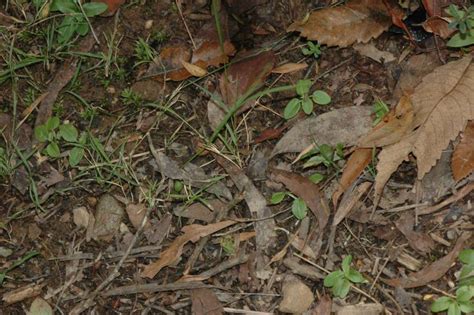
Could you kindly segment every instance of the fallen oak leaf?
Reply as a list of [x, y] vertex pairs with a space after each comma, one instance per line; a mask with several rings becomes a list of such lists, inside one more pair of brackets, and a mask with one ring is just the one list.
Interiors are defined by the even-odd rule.
[[453, 176], [456, 182], [466, 177], [474, 171], [474, 121], [470, 121], [467, 125], [461, 137], [461, 140], [455, 149], [452, 156], [451, 165]]
[[288, 32], [295, 31], [300, 32], [302, 36], [312, 40], [316, 40], [321, 44], [325, 44], [329, 46], [335, 46], [346, 47], [356, 42], [360, 42], [367, 43], [370, 39], [378, 37], [383, 32], [389, 28], [392, 23], [391, 18], [387, 9], [383, 2], [378, 0], [353, 0], [344, 5], [326, 8], [312, 12], [306, 21], [292, 23], [287, 30]]
[[198, 241], [201, 238], [214, 233], [238, 222], [234, 221], [228, 220], [213, 224], [205, 225], [200, 225], [196, 224], [185, 226], [182, 230], [184, 234], [176, 238], [170, 246], [166, 250], [161, 253], [159, 260], [146, 266], [141, 273], [141, 277], [146, 277], [152, 279], [163, 268], [177, 262], [181, 256], [184, 245], [190, 241], [194, 243]]
[[445, 256], [433, 263], [417, 272], [409, 274], [407, 278], [397, 278], [393, 279], [383, 280], [386, 284], [396, 287], [409, 288], [413, 288], [417, 287], [424, 286], [432, 281], [440, 279], [450, 268], [457, 258], [459, 253], [463, 248], [466, 241], [469, 240], [472, 234], [469, 232], [464, 232], [458, 239], [455, 245], [451, 251]]

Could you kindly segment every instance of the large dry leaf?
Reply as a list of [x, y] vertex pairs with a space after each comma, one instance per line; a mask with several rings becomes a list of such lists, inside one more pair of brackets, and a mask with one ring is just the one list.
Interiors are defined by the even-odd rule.
[[378, 37], [383, 32], [389, 28], [392, 23], [391, 18], [387, 9], [383, 2], [379, 0], [353, 0], [342, 6], [331, 7], [312, 12], [307, 21], [293, 23], [288, 29], [288, 31], [297, 31], [301, 33], [301, 36], [306, 37], [311, 40], [316, 40], [321, 44], [325, 44], [329, 46], [337, 46], [346, 47], [356, 42], [360, 42], [367, 43], [370, 39]]
[[159, 260], [146, 266], [141, 274], [142, 277], [153, 278], [162, 268], [173, 264], [177, 262], [181, 256], [184, 245], [190, 241], [194, 243], [198, 241], [201, 238], [214, 233], [236, 223], [236, 221], [227, 220], [218, 223], [206, 225], [198, 225], [196, 224], [185, 226], [182, 230], [184, 234], [175, 239], [171, 245], [166, 250], [161, 253]]
[[211, 289], [205, 288], [199, 288], [191, 291], [192, 310], [192, 314], [197, 315], [218, 315], [223, 314], [223, 307], [219, 301], [215, 293]]
[[468, 120], [474, 120], [474, 66], [471, 62], [472, 57], [468, 56], [455, 62], [451, 62], [436, 69], [424, 78], [422, 82], [416, 87], [411, 99], [414, 115], [411, 126], [412, 132], [407, 132], [399, 142], [386, 146], [379, 155], [379, 161], [377, 167], [378, 173], [376, 178], [375, 191], [376, 195], [380, 195], [381, 191], [391, 175], [398, 167], [402, 161], [407, 159], [411, 152], [417, 157], [418, 176], [420, 180], [433, 166], [440, 157], [442, 152], [466, 125]]
[[454, 179], [458, 181], [464, 178], [474, 171], [474, 121], [470, 121], [467, 125], [465, 129], [460, 142], [456, 147], [452, 157], [451, 166], [453, 174]]
[[360, 175], [369, 164], [372, 158], [372, 149], [364, 148], [357, 148], [352, 154], [347, 161], [345, 166], [337, 189], [332, 196], [332, 200], [334, 208], [336, 208], [338, 201], [340, 197], [352, 184]]
[[304, 200], [318, 221], [319, 227], [321, 232], [327, 224], [330, 213], [329, 208], [323, 194], [320, 191], [318, 185], [313, 183], [307, 178], [295, 173], [278, 169], [273, 169], [271, 172], [271, 178], [276, 181], [282, 183], [294, 194]]
[[313, 144], [326, 144], [334, 146], [341, 143], [347, 146], [351, 146], [355, 144], [360, 137], [368, 132], [372, 125], [372, 121], [371, 117], [372, 108], [368, 106], [351, 106], [331, 111], [320, 115], [316, 117], [311, 117], [299, 122], [288, 131], [284, 136], [276, 145], [271, 154], [273, 156], [281, 153], [292, 152], [299, 152]]
[[466, 241], [470, 239], [472, 233], [465, 232], [460, 236], [451, 252], [445, 256], [428, 266], [417, 272], [409, 274], [407, 278], [400, 278], [385, 280], [384, 282], [392, 286], [396, 287], [409, 288], [413, 288], [423, 286], [433, 281], [440, 279], [450, 268], [454, 262], [457, 258], [459, 253], [463, 248]]

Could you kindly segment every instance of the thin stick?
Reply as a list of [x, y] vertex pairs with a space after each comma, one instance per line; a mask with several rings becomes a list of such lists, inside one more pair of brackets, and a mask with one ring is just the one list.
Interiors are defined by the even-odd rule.
[[182, 13], [181, 6], [181, 1], [179, 0], [175, 0], [176, 6], [177, 6], [180, 17], [182, 20], [189, 37], [192, 43], [194, 50], [198, 48], [197, 47], [195, 43], [191, 33], [186, 22]]

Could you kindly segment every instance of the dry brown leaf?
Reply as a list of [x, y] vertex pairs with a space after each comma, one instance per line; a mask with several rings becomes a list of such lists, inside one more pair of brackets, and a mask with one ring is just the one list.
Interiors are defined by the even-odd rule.
[[304, 200], [317, 219], [321, 233], [327, 224], [330, 213], [329, 208], [324, 197], [321, 193], [318, 186], [312, 182], [307, 178], [295, 173], [277, 169], [272, 169], [271, 174], [271, 178], [276, 181], [282, 183], [294, 194]]
[[197, 65], [192, 64], [183, 60], [181, 62], [183, 66], [192, 76], [201, 77], [205, 76], [207, 74], [207, 70], [202, 68]]
[[372, 41], [371, 43], [363, 44], [356, 44], [352, 47], [362, 55], [372, 59], [380, 63], [384, 62], [385, 63], [391, 62], [396, 60], [395, 56], [391, 53], [387, 51], [382, 51], [377, 48]]
[[400, 232], [406, 237], [410, 246], [411, 247], [422, 254], [426, 254], [431, 252], [435, 245], [433, 240], [426, 234], [419, 232], [413, 230], [415, 219], [412, 213], [405, 212], [395, 223], [395, 225]]
[[414, 120], [414, 115], [413, 108], [409, 96], [403, 96], [395, 107], [384, 117], [382, 121], [378, 124], [364, 137], [358, 142], [359, 147], [364, 147], [369, 148], [386, 146], [398, 142], [407, 132], [411, 131]]
[[348, 198], [344, 198], [341, 204], [335, 213], [332, 225], [335, 226], [339, 224], [352, 210], [356, 205], [364, 194], [368, 191], [372, 184], [369, 182], [363, 182], [354, 190]]
[[339, 199], [341, 195], [345, 192], [347, 188], [351, 186], [354, 181], [358, 178], [365, 168], [370, 162], [372, 158], [372, 149], [362, 148], [357, 148], [352, 154], [347, 161], [345, 166], [337, 189], [332, 196], [332, 200], [334, 208], [336, 208]]
[[441, 38], [446, 39], [450, 37], [456, 30], [455, 28], [451, 28], [447, 25], [450, 23], [448, 19], [437, 16], [432, 16], [434, 17], [429, 17], [427, 20], [422, 23], [423, 28], [428, 32], [433, 33], [440, 36]]
[[236, 221], [227, 220], [213, 224], [205, 225], [198, 225], [196, 224], [185, 226], [182, 230], [184, 234], [176, 238], [168, 248], [162, 252], [159, 259], [153, 263], [150, 264], [145, 267], [141, 274], [142, 277], [153, 278], [162, 268], [173, 264], [178, 261], [181, 255], [184, 245], [190, 241], [196, 242], [203, 237], [214, 233], [236, 223]]
[[223, 307], [217, 298], [216, 294], [210, 289], [206, 288], [199, 288], [191, 291], [192, 310], [192, 314], [197, 315], [216, 315], [223, 314]]
[[308, 67], [309, 66], [305, 63], [287, 63], [273, 69], [271, 72], [274, 73], [281, 74], [285, 74], [294, 72], [299, 71]]
[[465, 231], [458, 239], [453, 249], [445, 256], [428, 266], [417, 272], [409, 274], [407, 278], [400, 278], [385, 280], [383, 281], [388, 284], [395, 287], [409, 288], [413, 288], [423, 286], [433, 281], [440, 279], [450, 268], [457, 258], [459, 253], [463, 248], [466, 241], [470, 239], [471, 233]]
[[408, 154], [412, 153], [417, 157], [418, 176], [420, 180], [432, 167], [440, 157], [442, 152], [466, 125], [468, 120], [474, 120], [474, 66], [471, 62], [472, 56], [467, 56], [457, 61], [451, 62], [436, 69], [425, 77], [421, 83], [417, 86], [411, 98], [414, 114], [411, 133], [407, 133], [400, 141], [391, 145], [384, 147], [379, 156], [379, 161], [377, 167], [378, 172], [375, 182], [375, 189], [376, 197], [380, 195], [386, 182], [402, 161], [408, 158]]
[[329, 46], [337, 46], [346, 47], [356, 42], [360, 42], [367, 43], [370, 39], [378, 37], [383, 32], [389, 28], [392, 23], [391, 18], [383, 2], [379, 0], [352, 0], [345, 5], [326, 8], [312, 12], [306, 21], [293, 23], [287, 30], [301, 32], [301, 36], [306, 37], [311, 40], [316, 40], [321, 44], [325, 44]]
[[474, 121], [470, 121], [467, 125], [462, 135], [461, 140], [454, 150], [451, 162], [451, 166], [453, 174], [455, 181], [458, 181], [466, 177], [474, 171]]
[[332, 306], [332, 300], [330, 296], [328, 295], [322, 295], [319, 299], [318, 304], [312, 309], [311, 314], [314, 315], [329, 315], [331, 314]]

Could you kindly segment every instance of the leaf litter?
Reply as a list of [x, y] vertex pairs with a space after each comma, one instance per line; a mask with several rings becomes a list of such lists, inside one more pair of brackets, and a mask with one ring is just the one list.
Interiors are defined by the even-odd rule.
[[[313, 4], [295, 3], [276, 7], [257, 1], [244, 4], [230, 2], [176, 1], [176, 13], [161, 2], [154, 4], [161, 17], [150, 19], [140, 4], [122, 6], [115, 24], [105, 16], [114, 14], [123, 1], [106, 1], [110, 8], [98, 24], [91, 18], [91, 28], [97, 36], [84, 37], [86, 45], [64, 62], [31, 69], [4, 67], [20, 83], [13, 95], [1, 85], [0, 103], [14, 103], [24, 115], [17, 125], [15, 115], [7, 115], [5, 137], [8, 160], [0, 153], [0, 175], [9, 170], [5, 161], [14, 162], [14, 173], [1, 178], [13, 179], [0, 194], [5, 202], [0, 209], [9, 216], [2, 223], [14, 249], [6, 260], [6, 267], [24, 253], [13, 244], [48, 248], [44, 255], [10, 272], [2, 289], [4, 301], [21, 304], [23, 310], [31, 307], [22, 300], [41, 296], [45, 302], [77, 314], [85, 310], [100, 313], [106, 309], [121, 312], [137, 311], [192, 312], [199, 314], [245, 311], [268, 313], [276, 311], [327, 313], [331, 308], [339, 313], [402, 313], [397, 294], [384, 288], [386, 284], [426, 291], [436, 286], [450, 292], [444, 281], [452, 279], [459, 250], [471, 246], [468, 214], [472, 180], [472, 64], [468, 52], [446, 51], [441, 38], [424, 42], [432, 54], [419, 50], [405, 11], [392, 1], [352, 0], [345, 4], [322, 8], [301, 19]], [[86, 157], [77, 169], [69, 167], [63, 155], [55, 159], [20, 150], [38, 150], [31, 146], [31, 124], [55, 115], [105, 144], [97, 148], [85, 141]], [[275, 92], [243, 105], [227, 123], [216, 141], [205, 139], [240, 97], [275, 86], [293, 86], [302, 78], [314, 79], [324, 89], [329, 90], [334, 103], [286, 123], [279, 116], [294, 91]], [[358, 257], [353, 266], [366, 275], [377, 275], [377, 281], [352, 287], [345, 306], [324, 296], [321, 273], [337, 269], [339, 262], [347, 253]], [[330, 167], [320, 165], [301, 169], [300, 158], [322, 144], [334, 146], [343, 143], [345, 158]], [[34, 278], [43, 269], [61, 277], [49, 262], [66, 269], [65, 283], [58, 285], [45, 275], [45, 285], [25, 286], [20, 281]], [[303, 54], [296, 33], [275, 39], [286, 28], [320, 44], [321, 56]], [[304, 200], [313, 214], [300, 221], [289, 213], [288, 203], [292, 195]], [[394, 106], [375, 128], [372, 101], [379, 98]], [[422, 24], [431, 31], [449, 38], [443, 25], [430, 18]], [[287, 197], [280, 205], [268, 205], [271, 193], [284, 190]], [[411, 47], [397, 34], [383, 34], [392, 23], [401, 29], [410, 40]], [[148, 44], [153, 58], [141, 63], [138, 42]], [[48, 85], [36, 84], [33, 92], [23, 89], [39, 76], [54, 78]], [[146, 102], [125, 87], [142, 83]], [[109, 52], [93, 67], [86, 59], [98, 52]], [[430, 263], [425, 256], [437, 259], [440, 243], [451, 252]], [[21, 58], [21, 46], [15, 47], [6, 62]], [[114, 33], [122, 34], [125, 25], [134, 35], [116, 40]], [[424, 312], [430, 301], [416, 301], [417, 312]], [[20, 14], [7, 33], [23, 27]], [[38, 56], [43, 49], [33, 45], [27, 56]], [[183, 148], [173, 159], [169, 154], [178, 142]], [[45, 206], [36, 217], [25, 213], [38, 206]], [[439, 188], [438, 195], [428, 191], [427, 181]], [[213, 149], [213, 155], [194, 152], [204, 147]], [[123, 296], [135, 294], [134, 307]], [[422, 1], [431, 17], [435, 17], [427, 5], [438, 2]], [[223, 104], [207, 103], [211, 94]], [[455, 147], [453, 157], [441, 151], [450, 151], [449, 142]], [[160, 32], [174, 30], [170, 40]], [[325, 232], [334, 211], [330, 234]], [[33, 6], [22, 9], [35, 16]], [[164, 146], [156, 151], [151, 140]], [[326, 204], [332, 194], [333, 210]], [[105, 79], [99, 72], [106, 63]], [[116, 281], [133, 284], [118, 287]], [[289, 282], [299, 284], [288, 291]], [[414, 271], [406, 277], [403, 268]], [[153, 157], [147, 153], [145, 137]], [[197, 149], [195, 139], [205, 145]], [[138, 81], [149, 76], [157, 80]], [[62, 224], [49, 224], [58, 218]]]

